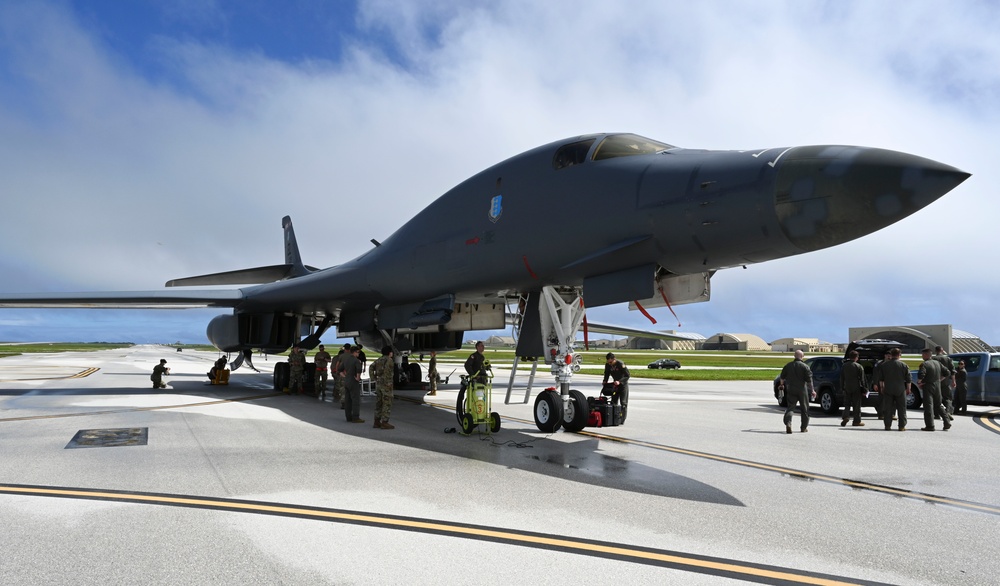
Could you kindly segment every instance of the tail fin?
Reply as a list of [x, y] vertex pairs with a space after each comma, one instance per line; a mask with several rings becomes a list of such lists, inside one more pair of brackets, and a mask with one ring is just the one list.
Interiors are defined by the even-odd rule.
[[302, 263], [290, 216], [286, 216], [282, 218], [282, 225], [284, 233], [285, 264], [291, 268], [286, 278], [292, 278], [305, 275], [313, 271]]
[[286, 216], [281, 220], [284, 232], [285, 264], [223, 272], [172, 280], [165, 283], [166, 287], [188, 286], [258, 284], [299, 277], [318, 270], [314, 267], [307, 266], [302, 263], [290, 216]]

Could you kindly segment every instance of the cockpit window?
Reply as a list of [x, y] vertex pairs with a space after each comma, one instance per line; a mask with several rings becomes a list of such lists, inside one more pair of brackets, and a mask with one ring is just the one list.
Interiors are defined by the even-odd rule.
[[571, 143], [560, 147], [555, 154], [553, 161], [553, 166], [556, 170], [585, 162], [587, 153], [596, 139], [591, 139]]
[[652, 154], [674, 148], [673, 146], [632, 134], [617, 134], [606, 137], [598, 146], [593, 157], [595, 161], [619, 157], [646, 154]]

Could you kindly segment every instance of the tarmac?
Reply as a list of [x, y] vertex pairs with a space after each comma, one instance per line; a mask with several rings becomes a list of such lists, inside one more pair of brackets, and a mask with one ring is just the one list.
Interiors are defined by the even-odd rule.
[[[537, 391], [552, 384], [547, 372], [539, 372], [530, 404], [504, 405], [506, 372], [496, 372], [493, 408], [502, 415], [498, 433], [454, 434], [458, 374], [432, 398], [419, 391], [397, 391], [392, 411], [393, 431], [372, 428], [373, 396], [362, 398], [362, 424], [349, 423], [338, 405], [309, 396], [276, 394], [271, 386], [274, 358], [254, 357], [261, 374], [240, 368], [227, 386], [210, 386], [205, 375], [218, 354], [149, 346], [89, 353], [34, 354], [0, 359], [0, 583], [313, 584], [368, 584], [402, 580], [409, 584], [732, 584], [744, 582], [775, 584], [996, 584], [1000, 518], [998, 409], [973, 408], [947, 432], [921, 433], [922, 413], [910, 411], [908, 432], [886, 431], [870, 412], [863, 427], [846, 426], [814, 409], [809, 433], [786, 434], [768, 382], [684, 382], [632, 379], [628, 419], [622, 426], [543, 434], [533, 425], [532, 404]], [[169, 361], [168, 389], [152, 390], [148, 375], [161, 357]], [[599, 394], [599, 376], [577, 375], [573, 386], [590, 397]]]

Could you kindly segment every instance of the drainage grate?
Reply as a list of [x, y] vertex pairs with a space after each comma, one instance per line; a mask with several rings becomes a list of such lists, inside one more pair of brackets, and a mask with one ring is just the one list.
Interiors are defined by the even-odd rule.
[[80, 430], [67, 445], [65, 449], [96, 447], [111, 447], [147, 445], [148, 435], [148, 427], [135, 428], [103, 429]]

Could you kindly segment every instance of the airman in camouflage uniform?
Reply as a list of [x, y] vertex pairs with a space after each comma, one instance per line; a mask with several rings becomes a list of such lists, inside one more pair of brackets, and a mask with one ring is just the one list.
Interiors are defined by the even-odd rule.
[[289, 385], [285, 392], [289, 393], [294, 389], [297, 394], [302, 394], [304, 389], [303, 385], [306, 356], [300, 349], [298, 345], [294, 345], [288, 359], [290, 376], [289, 377]]
[[345, 381], [344, 376], [341, 372], [340, 363], [342, 357], [345, 352], [349, 353], [351, 348], [351, 343], [346, 343], [342, 349], [338, 353], [337, 357], [334, 359], [331, 370], [334, 377], [334, 403], [340, 403], [340, 408], [345, 409]]
[[369, 375], [375, 380], [376, 388], [376, 399], [373, 428], [394, 429], [389, 420], [393, 396], [393, 384], [394, 364], [392, 347], [387, 345], [381, 349], [382, 356], [373, 363], [369, 370]]
[[316, 396], [321, 400], [325, 399], [326, 384], [328, 377], [328, 368], [332, 359], [331, 355], [325, 351], [325, 346], [321, 344], [318, 352], [314, 355], [316, 390]]
[[165, 366], [167, 362], [165, 359], [161, 359], [158, 365], [154, 366], [153, 371], [150, 378], [152, 382], [152, 388], [157, 389], [162, 388], [166, 388], [166, 384], [162, 380], [162, 376], [169, 374], [169, 369]]
[[436, 351], [431, 351], [431, 354], [428, 368], [429, 390], [428, 395], [432, 396], [436, 396], [437, 381], [438, 377], [437, 366]]

